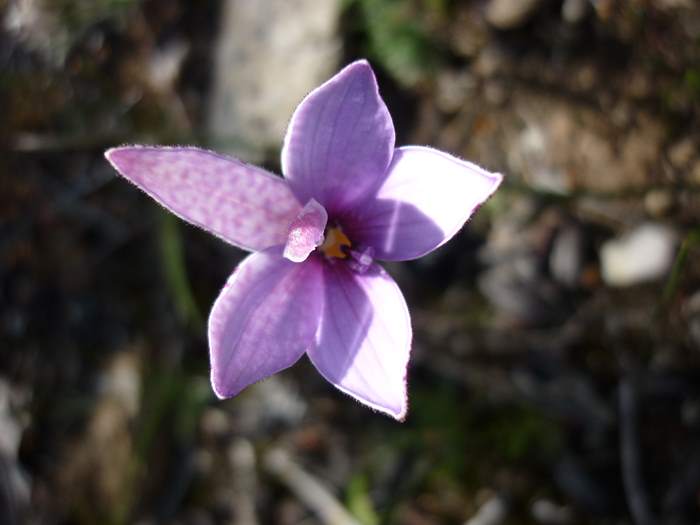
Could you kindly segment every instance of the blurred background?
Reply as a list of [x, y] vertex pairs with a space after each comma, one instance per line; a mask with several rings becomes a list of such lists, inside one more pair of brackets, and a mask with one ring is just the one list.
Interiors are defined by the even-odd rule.
[[[700, 521], [700, 7], [696, 0], [151, 0], [0, 0], [0, 523], [5, 524], [432, 524], [691, 524]], [[233, 154], [278, 172], [281, 140], [294, 107], [306, 93], [351, 60], [369, 57], [396, 125], [398, 144], [429, 144], [508, 175], [503, 187], [457, 237], [438, 251], [416, 262], [386, 265], [405, 293], [412, 313], [415, 338], [409, 385], [411, 409], [403, 425], [374, 413], [333, 389], [306, 360], [225, 403], [212, 398], [205, 325], [210, 304], [244, 253], [172, 217], [115, 174], [103, 158], [105, 148], [125, 143], [194, 144]]]

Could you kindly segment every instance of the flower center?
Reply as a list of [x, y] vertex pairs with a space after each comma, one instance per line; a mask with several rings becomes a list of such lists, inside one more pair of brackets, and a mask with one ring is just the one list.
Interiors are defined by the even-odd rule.
[[327, 228], [323, 243], [319, 246], [319, 250], [326, 256], [335, 258], [344, 259], [348, 257], [348, 252], [352, 245], [349, 238], [345, 235], [339, 226]]

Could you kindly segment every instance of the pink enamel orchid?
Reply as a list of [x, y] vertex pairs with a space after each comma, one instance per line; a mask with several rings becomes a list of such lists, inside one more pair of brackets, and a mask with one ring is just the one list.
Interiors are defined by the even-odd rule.
[[252, 253], [236, 268], [213, 305], [208, 328], [213, 390], [220, 399], [235, 396], [246, 387], [294, 364], [305, 353], [324, 377], [343, 392], [374, 409], [403, 421], [407, 411], [406, 377], [412, 337], [409, 311], [398, 285], [374, 260], [405, 261], [425, 255], [449, 240], [499, 185], [503, 177], [434, 149], [416, 146], [394, 148], [394, 127], [369, 63], [363, 60], [352, 63], [307, 96], [293, 114], [282, 149], [282, 178], [227, 156], [192, 147], [125, 146], [108, 150], [106, 156], [118, 172], [178, 216]]

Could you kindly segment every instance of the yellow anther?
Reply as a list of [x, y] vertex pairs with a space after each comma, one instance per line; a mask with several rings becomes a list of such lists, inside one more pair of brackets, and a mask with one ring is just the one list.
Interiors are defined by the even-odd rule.
[[349, 239], [339, 227], [332, 227], [327, 230], [324, 241], [320, 247], [320, 250], [328, 257], [333, 257], [343, 259], [348, 257], [347, 253], [342, 248], [344, 247], [351, 248], [351, 243]]

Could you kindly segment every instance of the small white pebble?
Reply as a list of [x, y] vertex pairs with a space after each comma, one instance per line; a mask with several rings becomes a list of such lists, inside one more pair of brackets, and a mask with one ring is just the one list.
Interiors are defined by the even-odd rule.
[[602, 247], [600, 255], [603, 281], [608, 285], [623, 287], [657, 279], [664, 276], [669, 270], [674, 259], [677, 239], [675, 232], [669, 227], [656, 223], [647, 223], [638, 227], [627, 235], [607, 241]]

